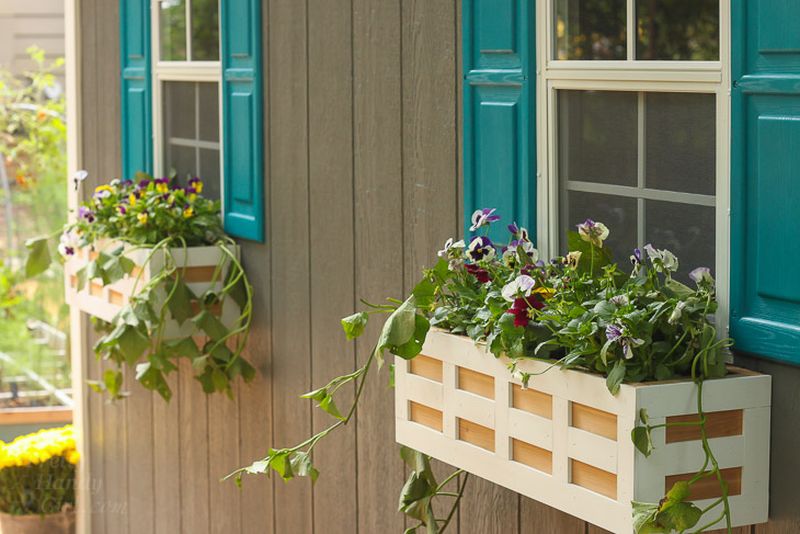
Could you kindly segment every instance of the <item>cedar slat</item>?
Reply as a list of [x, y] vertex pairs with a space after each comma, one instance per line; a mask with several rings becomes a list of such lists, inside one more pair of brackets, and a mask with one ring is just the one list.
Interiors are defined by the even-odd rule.
[[419, 376], [441, 383], [442, 381], [442, 361], [423, 355], [419, 355], [410, 361], [410, 373]]
[[458, 389], [472, 393], [493, 400], [495, 396], [494, 386], [495, 387], [494, 377], [464, 368], [458, 366]]
[[552, 419], [552, 396], [530, 388], [524, 389], [517, 384], [513, 384], [512, 391], [512, 405], [513, 407], [547, 419]]
[[[708, 476], [691, 485], [690, 494], [690, 500], [698, 500], [718, 498], [722, 496], [720, 484], [715, 476]], [[742, 475], [742, 467], [735, 467], [733, 468], [721, 469], [722, 478], [728, 483], [728, 496], [741, 495]], [[694, 477], [695, 473], [666, 476], [665, 480], [665, 491], [669, 491], [676, 482], [683, 481], [687, 481]]]
[[571, 481], [572, 483], [613, 499], [616, 499], [617, 491], [617, 476], [614, 474], [576, 460], [571, 459]]
[[495, 435], [493, 430], [478, 424], [464, 419], [458, 418], [458, 439], [472, 444], [487, 450], [494, 452], [495, 448]]
[[616, 415], [598, 409], [573, 402], [571, 405], [571, 426], [598, 435], [602, 436], [611, 440], [616, 441], [617, 437], [617, 419]]
[[443, 427], [443, 413], [439, 410], [411, 401], [409, 405], [410, 420], [438, 431], [442, 433]]
[[535, 446], [523, 441], [512, 438], [512, 459], [520, 463], [524, 464], [537, 470], [548, 474], [552, 474], [552, 452], [542, 448]]
[[[743, 410], [730, 410], [710, 413], [706, 413], [706, 433], [708, 438], [736, 436], [743, 435]], [[666, 443], [670, 443], [701, 440], [700, 426], [667, 426], [666, 431]], [[667, 424], [699, 421], [699, 415], [691, 415], [666, 417]]]

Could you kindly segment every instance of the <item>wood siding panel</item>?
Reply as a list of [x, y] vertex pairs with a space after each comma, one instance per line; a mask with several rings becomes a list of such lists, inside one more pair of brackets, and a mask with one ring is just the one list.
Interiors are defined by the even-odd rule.
[[[254, 324], [248, 355], [259, 372], [253, 385], [236, 388], [236, 401], [203, 395], [187, 361], [172, 382], [174, 397], [170, 405], [134, 386], [134, 397], [112, 406], [95, 394], [88, 395], [89, 458], [94, 500], [92, 533], [118, 532], [253, 533], [402, 532], [407, 520], [395, 510], [405, 474], [394, 439], [394, 404], [386, 370], [370, 378], [355, 423], [329, 439], [314, 458], [322, 477], [314, 489], [305, 479], [291, 482], [248, 476], [242, 490], [218, 480], [232, 468], [263, 456], [269, 446], [289, 446], [332, 421], [298, 396], [368, 358], [381, 322], [377, 316], [356, 344], [346, 343], [337, 320], [359, 307], [358, 298], [374, 301], [406, 294], [448, 236], [462, 234], [460, 0], [264, 0], [265, 130], [267, 244], [243, 243], [243, 260], [256, 290]], [[84, 104], [82, 162], [95, 182], [119, 175], [119, 95], [116, 2], [81, 0], [81, 94]], [[472, 476], [453, 533], [519, 533], [600, 534], [595, 527]], [[773, 429], [773, 442], [787, 444], [774, 450], [772, 523], [736, 534], [781, 534], [800, 531], [794, 483], [800, 434], [788, 424]], [[775, 375], [776, 418], [790, 420], [800, 407], [795, 385], [800, 382], [800, 370], [759, 362], [749, 364]], [[87, 378], [99, 378], [102, 368], [86, 349]], [[352, 391], [340, 391], [339, 407], [346, 407]], [[435, 463], [439, 478], [453, 471], [451, 467]]]

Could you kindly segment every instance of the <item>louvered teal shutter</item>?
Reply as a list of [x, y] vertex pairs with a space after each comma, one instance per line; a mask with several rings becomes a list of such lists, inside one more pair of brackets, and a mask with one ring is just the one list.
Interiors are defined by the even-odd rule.
[[[536, 178], [535, 111], [535, 43], [534, 2], [503, 0], [463, 0], [464, 132], [464, 205], [467, 218], [477, 208], [497, 208], [505, 223], [515, 221], [531, 230], [531, 236], [535, 236]], [[496, 225], [491, 237], [506, 239], [505, 225]]]
[[798, 241], [798, 220], [800, 216], [800, 58], [800, 3], [796, 0], [734, 0], [733, 99], [731, 282], [731, 333], [739, 350], [789, 362], [800, 364], [800, 245]]
[[263, 123], [261, 43], [261, 0], [223, 0], [221, 4], [222, 65], [223, 73], [223, 108], [224, 218], [226, 231], [231, 235], [256, 241], [264, 241]]
[[132, 178], [138, 171], [152, 172], [152, 132], [150, 54], [150, 0], [120, 0], [121, 87], [122, 170], [124, 178]]

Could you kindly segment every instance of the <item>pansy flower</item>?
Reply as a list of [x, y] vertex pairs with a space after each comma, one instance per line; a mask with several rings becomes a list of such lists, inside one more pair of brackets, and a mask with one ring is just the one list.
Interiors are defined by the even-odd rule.
[[573, 268], [577, 268], [579, 262], [583, 252], [577, 251], [573, 251], [568, 253], [564, 259], [564, 263], [569, 267]]
[[606, 329], [606, 337], [609, 342], [618, 344], [622, 346], [625, 359], [631, 360], [634, 356], [633, 349], [634, 348], [644, 345], [645, 341], [641, 339], [630, 336], [627, 330], [623, 325], [617, 324], [609, 324]]
[[107, 185], [101, 185], [96, 188], [93, 196], [96, 200], [100, 200], [108, 198], [113, 194], [113, 190], [111, 186]]
[[117, 206], [118, 214], [121, 215], [126, 215], [127, 211], [127, 209], [125, 205], [124, 205], [121, 204]]
[[679, 266], [679, 262], [677, 257], [673, 253], [668, 250], [655, 249], [651, 244], [647, 244], [644, 248], [647, 253], [650, 260], [658, 272], [674, 272], [678, 270]]
[[139, 223], [139, 224], [143, 225], [147, 224], [148, 220], [148, 213], [144, 212], [142, 213], [137, 214], [137, 219]]
[[169, 178], [161, 178], [155, 180], [155, 188], [158, 193], [165, 194], [169, 191]]
[[183, 210], [183, 217], [186, 219], [193, 217], [194, 211], [192, 207], [188, 205], [186, 205]]
[[66, 258], [73, 256], [77, 251], [79, 243], [79, 235], [73, 229], [65, 232], [60, 236], [59, 243], [57, 247], [59, 253]]
[[593, 245], [599, 248], [603, 248], [603, 242], [606, 240], [610, 233], [609, 229], [602, 223], [596, 222], [591, 219], [587, 219], [582, 223], [577, 225], [578, 233], [583, 240], [589, 242]]
[[694, 281], [698, 286], [705, 284], [714, 285], [715, 281], [711, 273], [711, 269], [707, 267], [698, 267], [690, 272], [689, 275], [690, 279]]
[[505, 285], [502, 290], [501, 293], [504, 299], [509, 302], [513, 302], [516, 298], [521, 297], [526, 298], [530, 296], [536, 284], [535, 280], [531, 277], [527, 275], [520, 275], [512, 281]]
[[496, 255], [496, 251], [491, 240], [485, 236], [480, 236], [473, 238], [466, 252], [467, 257], [474, 262], [489, 261], [493, 259]]
[[201, 194], [202, 193], [204, 184], [203, 183], [198, 177], [193, 177], [188, 181], [188, 185], [195, 190], [197, 194]]
[[79, 217], [87, 222], [87, 223], [92, 224], [95, 220], [95, 215], [93, 211], [85, 206], [81, 206], [79, 209]]
[[89, 174], [86, 170], [80, 170], [75, 172], [73, 176], [73, 180], [75, 187], [76, 192], [82, 183], [87, 179]]
[[455, 242], [453, 238], [449, 238], [446, 242], [443, 249], [438, 252], [438, 257], [443, 258], [448, 260], [448, 266], [449, 270], [454, 271], [464, 264], [463, 255], [465, 246], [465, 242], [461, 240]]
[[148, 188], [151, 182], [150, 180], [146, 179], [141, 179], [137, 185], [138, 189], [142, 190]]
[[477, 281], [482, 284], [490, 282], [491, 278], [488, 272], [484, 269], [476, 265], [472, 264], [467, 264], [465, 267], [466, 271], [476, 278]]
[[472, 224], [469, 230], [473, 232], [482, 227], [487, 226], [494, 222], [500, 220], [500, 216], [494, 215], [496, 208], [483, 208], [475, 211], [472, 215], [471, 220]]

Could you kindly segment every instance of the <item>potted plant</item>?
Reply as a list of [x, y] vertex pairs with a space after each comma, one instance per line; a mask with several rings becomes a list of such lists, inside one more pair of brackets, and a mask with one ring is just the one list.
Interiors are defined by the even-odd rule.
[[[500, 219], [492, 208], [473, 213], [470, 242], [447, 240], [436, 266], [427, 271], [406, 301], [391, 299], [341, 320], [348, 339], [362, 335], [371, 314], [387, 315], [374, 351], [362, 367], [305, 395], [337, 420], [329, 428], [290, 448], [270, 449], [266, 457], [231, 474], [240, 482], [243, 475], [275, 472], [286, 480], [299, 476], [318, 477], [312, 451], [328, 434], [352, 420], [369, 370], [382, 365], [385, 350], [397, 356], [393, 376], [396, 381], [396, 424], [398, 441], [422, 452], [403, 446], [401, 453], [412, 472], [400, 496], [399, 508], [419, 523], [406, 531], [444, 532], [462, 496], [469, 471], [618, 532], [698, 531], [766, 521], [770, 377], [729, 368], [725, 363], [732, 340], [719, 338], [713, 318], [717, 305], [710, 268], [692, 270], [693, 288], [674, 279], [679, 260], [670, 252], [649, 246], [633, 252], [629, 271], [613, 263], [605, 242], [610, 232], [603, 224], [589, 219], [568, 235], [569, 254], [542, 262], [525, 229], [511, 224], [509, 241], [500, 248], [488, 238], [488, 227]], [[340, 412], [333, 397], [347, 383], [356, 383], [356, 399], [348, 411]], [[439, 483], [430, 467], [431, 455], [461, 468]], [[433, 499], [453, 499], [448, 516], [435, 518]]]
[[75, 532], [75, 491], [75, 467], [80, 457], [76, 449], [72, 426], [68, 425], [62, 428], [48, 429], [19, 437], [9, 444], [0, 443], [0, 531], [6, 534], [70, 534]]
[[[185, 357], [191, 360], [197, 378], [206, 393], [221, 391], [231, 395], [231, 384], [238, 376], [249, 382], [256, 372], [242, 355], [247, 342], [252, 312], [252, 289], [239, 259], [237, 244], [224, 233], [220, 216], [220, 202], [202, 197], [203, 182], [195, 177], [182, 184], [175, 178], [157, 178], [141, 174], [134, 180], [115, 180], [96, 188], [91, 199], [80, 206], [76, 219], [56, 235], [28, 241], [27, 275], [33, 276], [46, 270], [51, 261], [51, 242], [57, 239], [58, 254], [65, 263], [65, 280], [68, 302], [98, 319], [97, 326], [104, 334], [94, 348], [98, 355], [116, 364], [117, 370], [107, 370], [101, 381], [91, 383], [95, 389], [108, 392], [114, 399], [123, 396], [121, 368], [127, 365], [135, 369], [136, 378], [144, 387], [156, 391], [167, 400], [172, 396], [164, 375], [177, 370], [176, 359]], [[77, 186], [87, 177], [84, 171], [75, 176]]]

